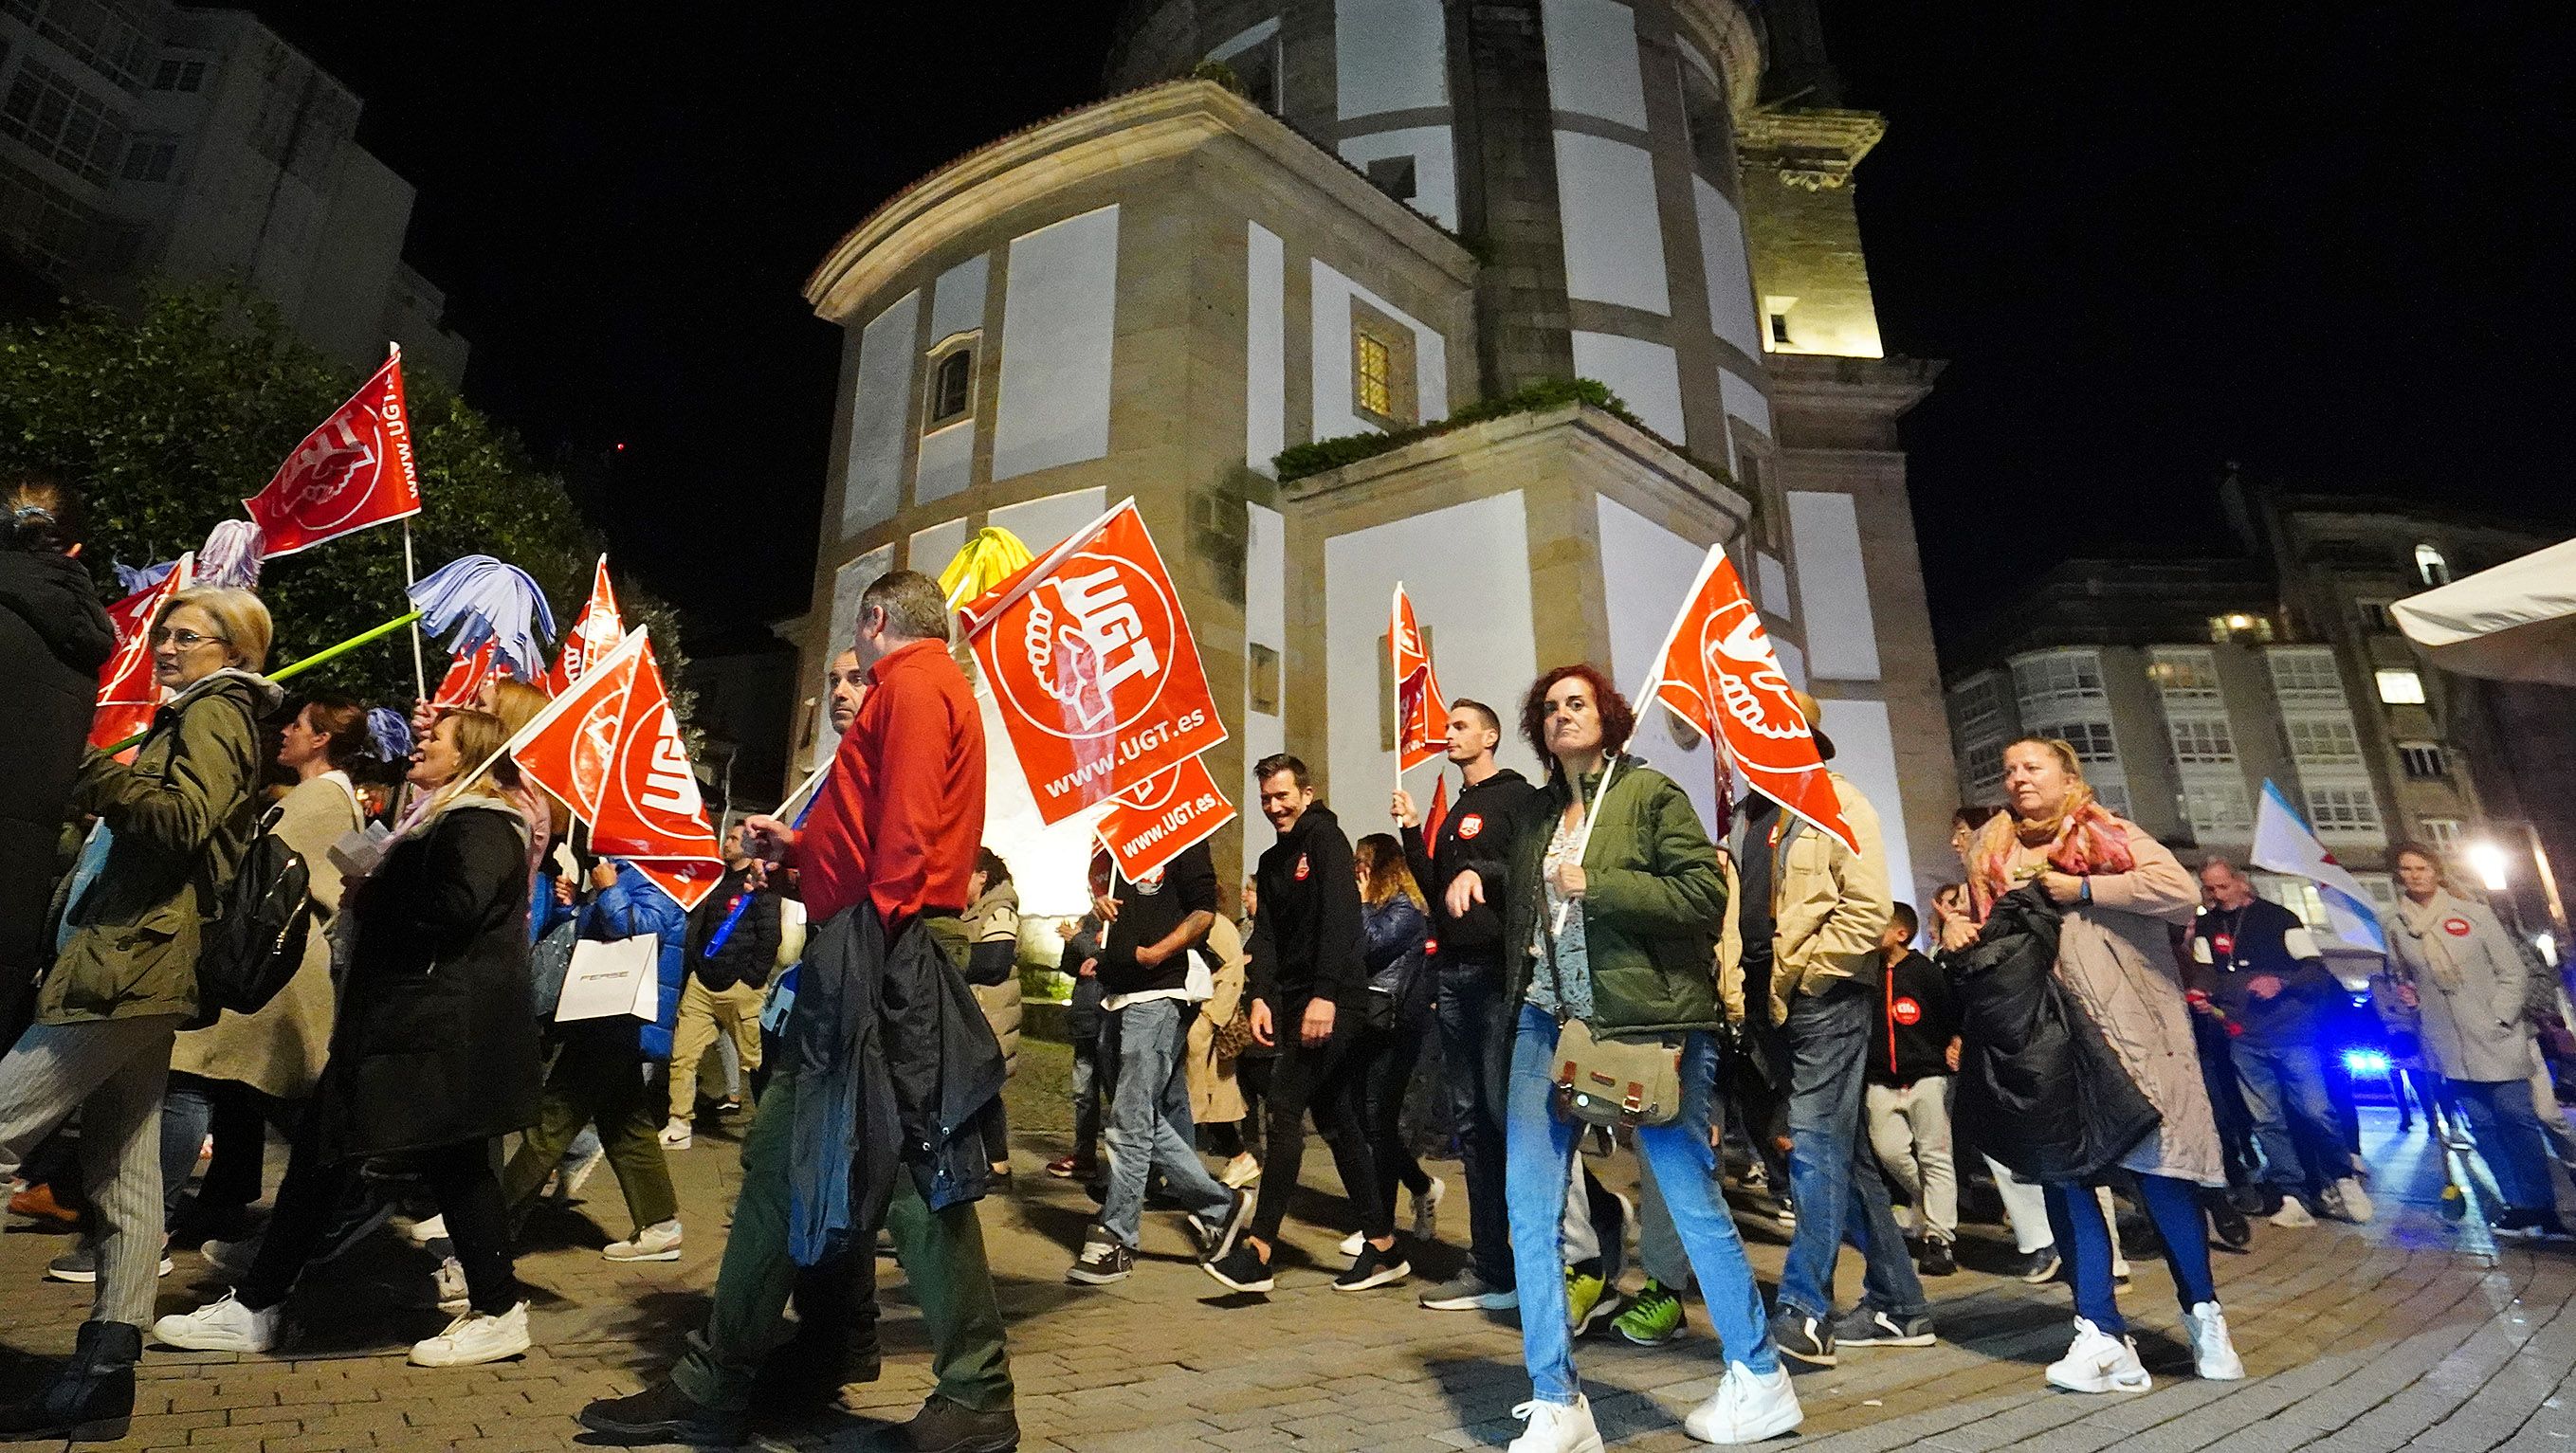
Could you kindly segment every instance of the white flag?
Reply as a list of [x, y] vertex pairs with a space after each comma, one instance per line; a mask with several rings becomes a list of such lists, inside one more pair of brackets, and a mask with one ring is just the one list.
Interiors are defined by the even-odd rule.
[[2326, 909], [2332, 932], [2349, 944], [2385, 953], [2387, 947], [2371, 900], [2351, 874], [2339, 864], [2274, 783], [2265, 781], [2251, 857], [2256, 867], [2312, 880]]

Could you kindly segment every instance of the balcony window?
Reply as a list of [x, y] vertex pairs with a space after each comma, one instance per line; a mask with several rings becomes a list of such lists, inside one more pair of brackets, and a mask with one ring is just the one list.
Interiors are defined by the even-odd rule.
[[2449, 584], [2452, 579], [2451, 571], [2443, 552], [2432, 543], [2419, 543], [2414, 547], [2413, 556], [2416, 573], [2423, 586], [2434, 587]]
[[2378, 669], [2374, 674], [2378, 697], [2382, 703], [2390, 705], [2423, 705], [2427, 701], [2420, 673], [2410, 668]]
[[2398, 743], [2397, 751], [2406, 777], [2412, 780], [2437, 780], [2447, 776], [2449, 770], [2446, 751], [2441, 743], [2429, 741], [2407, 741]]

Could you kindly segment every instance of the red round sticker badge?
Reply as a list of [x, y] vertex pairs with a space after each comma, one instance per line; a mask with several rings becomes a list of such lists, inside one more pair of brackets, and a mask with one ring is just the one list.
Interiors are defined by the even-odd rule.
[[2464, 917], [2454, 916], [2443, 920], [2442, 928], [2450, 936], [2462, 938], [2469, 937], [2473, 930], [2471, 924]]
[[1457, 837], [1462, 840], [1472, 839], [1480, 833], [1484, 824], [1480, 814], [1470, 813], [1463, 816], [1459, 823]]
[[1309, 861], [1307, 855], [1301, 854], [1294, 869], [1294, 880], [1303, 882], [1308, 877], [1310, 869]]
[[1908, 1026], [1914, 1025], [1920, 1022], [1923, 1016], [1923, 1012], [1918, 1002], [1910, 997], [1900, 997], [1895, 1000], [1890, 1008], [1890, 1016], [1897, 1023]]

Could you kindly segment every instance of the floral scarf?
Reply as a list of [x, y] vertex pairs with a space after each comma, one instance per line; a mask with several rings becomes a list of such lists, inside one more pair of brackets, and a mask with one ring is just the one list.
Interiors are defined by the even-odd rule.
[[2021, 823], [2008, 811], [1997, 814], [1981, 829], [1970, 850], [1970, 889], [1977, 918], [1982, 922], [1996, 901], [2013, 887], [2012, 866], [2023, 847], [2046, 847], [2045, 860], [2055, 870], [2077, 876], [2130, 872], [2136, 867], [2123, 826], [2098, 802], [2088, 785], [2077, 783], [2059, 816], [2033, 823]]

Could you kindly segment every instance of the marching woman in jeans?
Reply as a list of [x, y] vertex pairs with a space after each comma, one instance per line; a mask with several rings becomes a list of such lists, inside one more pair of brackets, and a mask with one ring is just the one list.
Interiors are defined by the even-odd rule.
[[252, 1268], [233, 1293], [191, 1314], [164, 1317], [152, 1328], [155, 1341], [189, 1350], [266, 1352], [277, 1343], [287, 1294], [330, 1232], [338, 1208], [368, 1157], [400, 1157], [416, 1167], [431, 1191], [463, 1267], [470, 1303], [443, 1332], [411, 1347], [414, 1365], [458, 1367], [518, 1355], [530, 1347], [525, 1296], [515, 1277], [507, 1219], [491, 1142], [538, 1120], [539, 1048], [528, 973], [526, 821], [488, 773], [459, 787], [458, 778], [492, 758], [509, 739], [502, 721], [469, 709], [443, 715], [416, 751], [410, 782], [434, 795], [343, 898], [344, 977], [330, 1054]]
[[[1551, 765], [1549, 779], [1515, 846], [1509, 884], [1488, 885], [1463, 872], [1449, 890], [1453, 912], [1491, 892], [1504, 895], [1509, 1000], [1518, 1006], [1506, 1095], [1506, 1189], [1527, 1366], [1535, 1397], [1514, 1411], [1528, 1423], [1512, 1453], [1595, 1453], [1603, 1446], [1571, 1358], [1558, 1234], [1579, 1127], [1555, 1103], [1560, 1025], [1580, 1018], [1596, 1038], [1661, 1037], [1681, 1044], [1679, 1114], [1666, 1124], [1638, 1127], [1638, 1153], [1652, 1164], [1729, 1365], [1717, 1393], [1687, 1417], [1686, 1430], [1700, 1441], [1742, 1444], [1796, 1428], [1803, 1414], [1768, 1332], [1764, 1308], [1732, 1219], [1713, 1191], [1710, 1137], [1723, 1013], [1715, 990], [1714, 947], [1726, 904], [1720, 862], [1687, 798], [1671, 780], [1620, 752], [1636, 724], [1630, 704], [1592, 666], [1577, 665], [1543, 675], [1523, 703], [1521, 730]], [[1586, 837], [1586, 812], [1599, 816]]]
[[[1432, 976], [1426, 964], [1428, 917], [1399, 840], [1388, 834], [1371, 834], [1355, 844], [1355, 874], [1362, 894], [1366, 965], [1371, 979], [1369, 1023], [1361, 1043], [1361, 1115], [1379, 1175], [1378, 1197], [1391, 1225], [1398, 1183], [1411, 1194], [1413, 1235], [1426, 1243], [1436, 1235], [1436, 1211], [1445, 1187], [1425, 1172], [1401, 1135], [1402, 1108], [1425, 1041], [1433, 1033]], [[1346, 1243], [1345, 1254], [1357, 1255], [1359, 1246]]]

